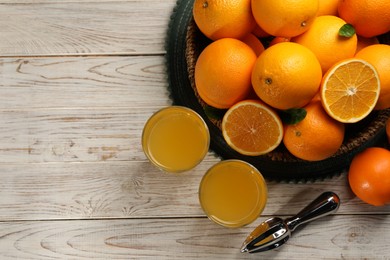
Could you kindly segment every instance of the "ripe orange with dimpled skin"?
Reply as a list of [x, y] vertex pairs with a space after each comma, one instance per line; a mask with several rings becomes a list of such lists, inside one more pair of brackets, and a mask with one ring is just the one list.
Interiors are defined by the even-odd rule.
[[385, 44], [373, 44], [362, 49], [356, 53], [355, 57], [360, 58], [368, 62], [373, 65], [376, 69], [378, 73], [381, 87], [379, 97], [376, 105], [374, 109], [378, 110], [385, 109], [390, 107], [390, 50], [390, 46]]
[[193, 16], [195, 21], [201, 32], [209, 38], [213, 40], [224, 38], [234, 38], [238, 39], [249, 33], [254, 29], [256, 24], [251, 11], [251, 0], [232, 0], [228, 1], [224, 0], [195, 0], [193, 8]]
[[372, 37], [380, 35], [385, 33], [390, 30], [390, 0], [340, 0], [338, 7], [339, 16], [347, 22], [353, 25], [355, 29], [357, 34], [364, 37]]
[[256, 21], [261, 28], [268, 33], [274, 36], [293, 37], [305, 32], [311, 25], [318, 12], [319, 5], [318, 0], [252, 0], [251, 4], [253, 15]]
[[347, 23], [339, 17], [328, 15], [324, 16], [320, 16], [315, 19], [311, 27], [304, 33], [291, 39], [292, 42], [295, 42], [305, 46], [311, 50], [317, 57], [321, 65], [323, 73], [326, 73], [331, 66], [337, 62], [348, 58], [352, 58], [355, 54], [357, 46], [357, 37], [355, 33], [352, 37], [343, 37], [339, 35], [339, 29]]
[[376, 206], [381, 206], [390, 203], [390, 151], [383, 148], [375, 147], [368, 148], [354, 157], [350, 165], [348, 176], [349, 184], [354, 194], [366, 203]]
[[301, 121], [293, 125], [286, 125], [284, 129], [284, 135], [283, 142], [288, 150], [295, 156], [304, 160], [313, 161], [317, 161], [325, 159], [336, 153], [341, 146], [344, 138], [345, 130], [344, 124], [340, 123], [329, 116], [323, 108], [320, 101], [314, 100], [304, 107], [307, 112], [306, 117]]
[[259, 98], [272, 107], [279, 109], [286, 109], [303, 107], [315, 96], [319, 89], [322, 76], [320, 64], [314, 54], [307, 48], [296, 43], [287, 42], [283, 42], [274, 45], [268, 48], [258, 57], [252, 72], [252, 84], [255, 91]]
[[199, 56], [196, 63], [194, 74], [196, 90], [203, 101], [209, 105], [216, 108], [225, 109], [230, 107], [239, 101], [243, 100], [249, 93], [251, 89], [251, 75], [252, 69], [257, 57], [251, 47], [239, 40], [231, 38], [224, 38], [213, 42], [204, 49]]

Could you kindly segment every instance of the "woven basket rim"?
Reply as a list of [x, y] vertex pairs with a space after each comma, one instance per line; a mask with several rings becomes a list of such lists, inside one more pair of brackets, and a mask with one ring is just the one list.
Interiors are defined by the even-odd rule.
[[[186, 35], [186, 58], [188, 74], [192, 88], [199, 102], [205, 109], [208, 105], [202, 100], [197, 92], [195, 85], [194, 74], [196, 61], [203, 48], [198, 46], [200, 45], [198, 41], [200, 39], [207, 42], [202, 45], [204, 46], [208, 44], [208, 40], [200, 31], [192, 18], [189, 23]], [[359, 147], [376, 135], [385, 125], [386, 121], [390, 115], [390, 109], [386, 109], [378, 112], [378, 114], [365, 128], [363, 132], [359, 132], [343, 142], [342, 146], [340, 148], [333, 156], [334, 157], [345, 154]], [[276, 150], [267, 154], [271, 159], [283, 162], [290, 161], [303, 161], [290, 154], [287, 150], [280, 151]], [[221, 128], [221, 121], [214, 118], [209, 118], [210, 121], [219, 128]]]
[[[265, 178], [271, 180], [293, 182], [304, 182], [321, 180], [345, 173], [354, 155], [366, 148], [372, 146], [380, 146], [390, 148], [385, 138], [386, 136], [384, 126], [386, 119], [390, 117], [390, 109], [380, 111], [374, 115], [364, 131], [348, 137], [338, 152], [331, 157], [321, 161], [310, 162], [299, 159], [286, 152], [281, 144], [281, 148], [262, 156], [245, 156], [238, 153], [226, 144], [222, 135], [220, 127], [220, 120], [209, 116], [206, 112], [207, 107], [197, 93], [194, 83], [194, 71], [196, 60], [202, 49], [210, 42], [199, 30], [193, 20], [192, 12], [193, 0], [178, 0], [170, 19], [166, 41], [166, 65], [168, 85], [168, 90], [174, 104], [186, 106], [194, 110], [202, 116], [209, 127], [211, 139], [209, 150], [222, 159], [238, 159], [243, 160], [258, 168]], [[388, 33], [385, 38], [388, 44], [390, 40]]]

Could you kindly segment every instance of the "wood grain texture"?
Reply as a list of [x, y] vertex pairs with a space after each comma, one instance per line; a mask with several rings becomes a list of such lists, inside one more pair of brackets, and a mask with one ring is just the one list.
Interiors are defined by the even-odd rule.
[[[142, 129], [149, 116], [160, 108], [171, 105], [164, 63], [164, 44], [168, 25], [176, 0], [81, 0], [0, 0], [0, 259], [389, 259], [390, 206], [374, 207], [364, 203], [354, 196], [348, 186], [346, 173], [328, 179], [306, 183], [280, 183], [268, 181], [269, 199], [262, 216], [252, 224], [240, 229], [227, 229], [214, 224], [204, 216], [198, 201], [198, 185], [204, 173], [219, 160], [211, 151], [202, 163], [190, 172], [180, 175], [163, 174], [148, 162], [141, 148]], [[261, 221], [270, 216], [290, 216], [298, 212], [320, 193], [329, 190], [336, 192], [341, 197], [341, 206], [336, 215], [317, 220], [298, 230], [285, 246], [277, 250], [255, 255], [240, 254], [239, 249], [244, 239]]]
[[140, 107], [118, 108], [60, 109], [2, 110], [0, 120], [0, 162], [16, 163], [29, 162], [33, 163], [46, 162], [83, 162], [141, 160], [145, 159], [141, 145], [141, 139], [143, 127], [148, 118], [161, 107], [151, 107], [145, 108]]
[[1, 77], [0, 86], [0, 109], [68, 108], [115, 107], [135, 107], [166, 106], [172, 103], [169, 98], [168, 86], [163, 56], [134, 56], [129, 57], [115, 56], [104, 56], [100, 57], [69, 57], [43, 58], [0, 58], [0, 73]]
[[[220, 227], [204, 218], [194, 219], [154, 219], [132, 220], [110, 220], [21, 222], [0, 223], [0, 259], [150, 259], [300, 259], [388, 259], [390, 252], [388, 245], [390, 230], [390, 219], [385, 216], [330, 216], [326, 219], [321, 219], [308, 224], [304, 227], [297, 229], [290, 240], [283, 246], [276, 250], [251, 255], [239, 253], [240, 246], [253, 226], [237, 229], [228, 229]], [[382, 229], [382, 237], [376, 236], [376, 228]]]
[[175, 4], [174, 0], [161, 1], [157, 0], [133, 1], [116, 2], [104, 1], [62, 1], [58, 2], [44, 1], [30, 1], [19, 3], [15, 2], [2, 4], [0, 10], [0, 56], [29, 56], [42, 55], [46, 56], [59, 55], [113, 55], [136, 54], [148, 54], [165, 53], [164, 44], [169, 18]]
[[[0, 186], [0, 220], [78, 219], [103, 218], [124, 218], [193, 217], [204, 216], [198, 201], [198, 186], [203, 175], [218, 159], [203, 162], [193, 170], [181, 175], [165, 174], [159, 171], [147, 161], [109, 162], [93, 163], [49, 163], [27, 164], [0, 164], [1, 179]], [[385, 214], [389, 212], [390, 207], [375, 207], [364, 204], [352, 194], [346, 184], [346, 176], [342, 175], [331, 179], [315, 183], [285, 184], [274, 182], [268, 182], [269, 197], [263, 215], [267, 216], [274, 215], [282, 216], [295, 214], [321, 193], [328, 190], [334, 191], [340, 196], [342, 204], [339, 210], [339, 214]]]

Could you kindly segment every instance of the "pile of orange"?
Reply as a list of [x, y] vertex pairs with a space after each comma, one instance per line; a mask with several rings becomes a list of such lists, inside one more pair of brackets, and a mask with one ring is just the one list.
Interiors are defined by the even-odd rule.
[[[200, 98], [210, 106], [227, 111], [223, 117], [221, 129], [226, 142], [235, 150], [242, 154], [255, 156], [270, 152], [282, 143], [296, 157], [304, 160], [313, 161], [323, 160], [335, 154], [343, 143], [346, 124], [355, 123], [365, 118], [374, 110], [390, 108], [390, 46], [379, 43], [377, 36], [390, 32], [390, 1], [386, 0], [371, 1], [337, 0], [195, 0], [193, 8], [194, 21], [202, 33], [213, 41], [200, 54], [195, 67], [195, 85]], [[281, 115], [290, 111], [304, 113], [302, 117], [292, 122], [281, 121]]]

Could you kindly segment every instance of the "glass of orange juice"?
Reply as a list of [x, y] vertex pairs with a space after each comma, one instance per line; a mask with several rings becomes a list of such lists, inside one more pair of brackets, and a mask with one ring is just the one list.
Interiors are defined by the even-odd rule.
[[199, 189], [199, 200], [202, 208], [208, 218], [220, 225], [233, 228], [245, 226], [258, 218], [262, 212], [266, 204], [268, 191], [266, 183], [262, 175], [255, 167], [248, 163], [240, 160], [231, 159], [219, 162], [210, 168], [202, 178]]
[[191, 169], [200, 163], [208, 152], [210, 141], [210, 135], [207, 125], [201, 116], [191, 109], [183, 106], [171, 106], [159, 110], [149, 118], [144, 127], [142, 138], [142, 145], [144, 153], [151, 162], [160, 169], [166, 172], [177, 173], [186, 171]]

